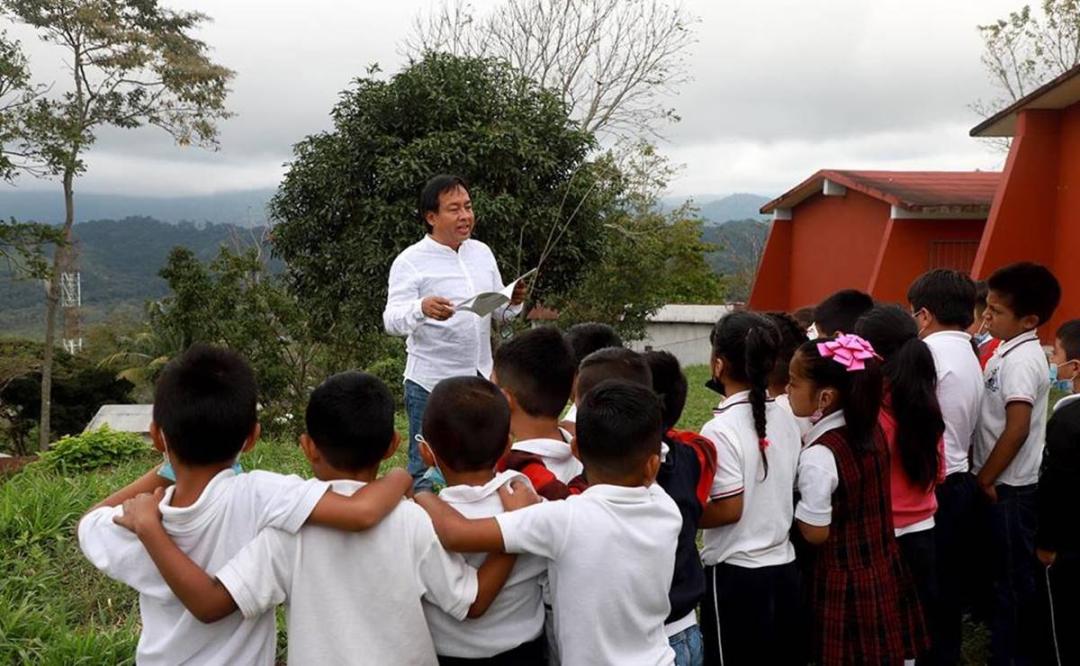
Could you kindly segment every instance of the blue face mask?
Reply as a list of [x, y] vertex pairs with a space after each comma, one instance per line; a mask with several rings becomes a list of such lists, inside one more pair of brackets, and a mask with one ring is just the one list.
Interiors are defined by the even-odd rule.
[[[158, 475], [166, 479], [175, 483], [176, 479], [175, 472], [170, 462], [167, 459], [158, 472]], [[243, 473], [243, 469], [240, 463], [236, 462], [232, 467], [232, 470], [237, 474]]]
[[980, 346], [981, 346], [990, 340], [991, 336], [989, 333], [984, 331], [984, 332], [977, 333], [974, 337], [975, 342]]
[[1071, 393], [1073, 384], [1072, 380], [1059, 380], [1058, 375], [1060, 366], [1052, 363], [1049, 367], [1049, 378], [1053, 389], [1065, 393]]

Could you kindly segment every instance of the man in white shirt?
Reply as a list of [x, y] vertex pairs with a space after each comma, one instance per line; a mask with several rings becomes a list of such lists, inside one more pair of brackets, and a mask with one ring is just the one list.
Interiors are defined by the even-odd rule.
[[977, 294], [976, 283], [964, 272], [937, 268], [920, 276], [909, 287], [907, 298], [923, 339], [933, 355], [937, 378], [936, 392], [945, 425], [944, 435], [946, 470], [946, 480], [935, 489], [938, 506], [934, 519], [939, 600], [931, 627], [932, 653], [930, 660], [935, 663], [958, 663], [961, 655], [963, 593], [974, 555], [970, 550], [974, 535], [971, 528], [977, 521], [975, 513], [978, 490], [975, 478], [969, 471], [969, 459], [984, 390], [982, 370], [968, 330], [972, 325]]
[[405, 402], [409, 419], [408, 470], [416, 479], [426, 472], [416, 444], [427, 396], [438, 382], [447, 377], [478, 374], [489, 378], [492, 368], [490, 329], [492, 317], [503, 320], [518, 316], [527, 288], [522, 280], [516, 285], [510, 303], [482, 318], [471, 312], [455, 312], [455, 306], [480, 293], [501, 291], [504, 287], [497, 263], [489, 247], [471, 236], [475, 226], [471, 199], [464, 179], [440, 174], [427, 182], [420, 195], [420, 211], [428, 233], [418, 242], [405, 249], [395, 258], [389, 273], [387, 303], [382, 316], [388, 334], [406, 337]]
[[416, 499], [432, 516], [441, 540], [449, 549], [468, 551], [502, 551], [537, 555], [548, 560], [548, 571], [559, 653], [564, 664], [671, 666], [675, 657], [663, 628], [670, 609], [669, 593], [682, 517], [673, 500], [654, 482], [660, 466], [661, 406], [652, 388], [609, 379], [579, 398], [576, 446], [591, 485], [585, 492], [560, 501], [546, 502], [486, 519], [466, 519], [431, 493], [419, 493]]

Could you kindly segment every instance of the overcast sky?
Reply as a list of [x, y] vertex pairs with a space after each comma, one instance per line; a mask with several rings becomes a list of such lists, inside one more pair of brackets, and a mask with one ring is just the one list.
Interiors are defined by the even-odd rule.
[[[671, 102], [683, 121], [668, 128], [660, 150], [683, 168], [671, 185], [671, 194], [781, 193], [820, 168], [936, 169], [999, 169], [1004, 157], [966, 134], [980, 119], [966, 106], [976, 98], [993, 96], [980, 62], [981, 43], [975, 28], [1020, 7], [1020, 0], [830, 0], [819, 2], [800, 0], [687, 0], [683, 5], [700, 19], [688, 65], [692, 79]], [[103, 132], [88, 157], [89, 170], [77, 187], [84, 192], [143, 195], [183, 195], [277, 186], [295, 142], [330, 125], [328, 114], [340, 92], [372, 62], [389, 74], [402, 65], [401, 42], [410, 33], [415, 15], [434, 6], [430, 0], [373, 1], [162, 0], [171, 7], [200, 10], [215, 19], [200, 35], [212, 46], [215, 59], [237, 72], [228, 106], [237, 115], [222, 125], [220, 152], [175, 147], [166, 135], [153, 129]], [[8, 32], [20, 38], [41, 81], [59, 75], [59, 53], [37, 43], [35, 34], [17, 26]], [[23, 177], [18, 187], [35, 189], [55, 186]], [[478, 0], [472, 3], [479, 10], [498, 3]]]

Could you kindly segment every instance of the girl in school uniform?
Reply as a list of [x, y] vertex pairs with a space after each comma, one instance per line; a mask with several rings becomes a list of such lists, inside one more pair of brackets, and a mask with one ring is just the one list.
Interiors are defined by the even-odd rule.
[[797, 643], [791, 636], [798, 630], [799, 587], [794, 550], [788, 536], [794, 512], [792, 492], [801, 444], [799, 431], [793, 416], [769, 397], [767, 389], [779, 342], [779, 332], [770, 320], [757, 313], [736, 312], [722, 318], [711, 333], [713, 382], [726, 397], [700, 432], [716, 446], [717, 469], [700, 523], [704, 529], [702, 559], [706, 567], [706, 592], [701, 619], [706, 664], [797, 664]]
[[877, 306], [857, 321], [854, 331], [870, 342], [883, 359], [884, 393], [878, 422], [886, 437], [890, 454], [892, 514], [895, 534], [904, 561], [913, 578], [928, 626], [935, 627], [932, 615], [938, 604], [938, 591], [934, 515], [937, 509], [936, 486], [945, 480], [944, 422], [936, 392], [937, 375], [932, 351], [919, 337], [918, 325], [908, 312], [896, 306]]
[[893, 533], [888, 445], [878, 422], [882, 396], [882, 375], [878, 357], [870, 343], [855, 334], [814, 340], [801, 346], [791, 361], [789, 397], [794, 413], [814, 420], [798, 465], [799, 501], [795, 509], [796, 522], [805, 540], [818, 547], [807, 589], [812, 612], [811, 637], [813, 661], [824, 666], [847, 664], [900, 664], [925, 649], [925, 629], [917, 599]]

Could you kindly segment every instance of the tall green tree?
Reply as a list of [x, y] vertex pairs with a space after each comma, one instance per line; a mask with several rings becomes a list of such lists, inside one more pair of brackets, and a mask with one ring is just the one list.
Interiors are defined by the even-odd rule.
[[533, 286], [533, 302], [569, 290], [602, 255], [609, 220], [618, 213], [616, 205], [623, 182], [608, 160], [588, 158], [595, 146], [594, 137], [569, 119], [565, 103], [500, 61], [432, 54], [385, 81], [371, 72], [346, 91], [332, 113], [334, 129], [305, 138], [296, 146], [294, 159], [271, 205], [273, 251], [287, 262], [289, 282], [312, 321], [315, 333], [327, 343], [364, 349], [383, 334], [381, 313], [385, 303], [389, 267], [397, 253], [423, 236], [425, 229], [417, 210], [417, 195], [428, 177], [441, 172], [457, 173], [468, 179], [477, 219], [476, 237], [491, 246], [506, 280], [543, 262]]
[[211, 60], [206, 44], [192, 35], [209, 18], [201, 13], [170, 10], [154, 0], [3, 0], [0, 6], [17, 20], [34, 28], [45, 42], [58, 46], [69, 74], [67, 82], [55, 81], [48, 94], [36, 100], [27, 118], [27, 135], [49, 174], [60, 179], [65, 201], [64, 245], [56, 250], [46, 300], [46, 328], [41, 390], [40, 448], [45, 448], [50, 440], [51, 388], [60, 274], [71, 261], [71, 229], [74, 222], [74, 182], [85, 170], [84, 154], [94, 144], [96, 133], [104, 127], [133, 128], [150, 125], [169, 133], [180, 145], [216, 146], [217, 123], [228, 115], [224, 105], [233, 72]]

